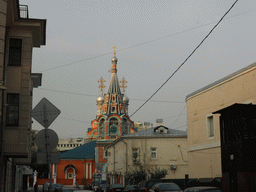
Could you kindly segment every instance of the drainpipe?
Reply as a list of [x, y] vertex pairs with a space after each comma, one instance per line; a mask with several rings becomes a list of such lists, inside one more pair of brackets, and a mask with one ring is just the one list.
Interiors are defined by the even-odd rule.
[[[125, 141], [121, 140], [119, 141], [123, 142], [126, 146], [126, 174], [128, 170], [128, 155], [127, 157], [128, 153], [128, 149], [127, 144]], [[124, 183], [125, 183], [125, 182], [124, 181]]]
[[114, 177], [115, 174], [115, 146], [113, 146], [114, 150], [114, 161], [113, 170], [114, 168], [113, 174], [113, 178], [114, 178], [113, 181], [114, 179], [113, 184], [115, 184], [115, 175]]

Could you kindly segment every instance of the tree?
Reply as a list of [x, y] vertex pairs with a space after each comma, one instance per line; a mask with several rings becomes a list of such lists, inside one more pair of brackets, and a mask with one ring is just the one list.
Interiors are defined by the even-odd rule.
[[126, 181], [127, 183], [131, 185], [132, 184], [138, 184], [140, 181], [145, 180], [146, 180], [147, 174], [145, 170], [142, 166], [139, 166], [139, 170], [135, 170], [131, 171], [125, 173]]
[[164, 178], [167, 174], [167, 169], [161, 169], [158, 167], [154, 167], [156, 168], [152, 171], [150, 171], [150, 175], [151, 179], [159, 179]]

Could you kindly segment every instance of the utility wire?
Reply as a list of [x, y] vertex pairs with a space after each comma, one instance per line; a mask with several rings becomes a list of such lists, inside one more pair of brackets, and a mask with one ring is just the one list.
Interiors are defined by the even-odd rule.
[[[68, 92], [66, 91], [54, 90], [42, 88], [37, 88], [37, 90], [42, 90], [56, 92], [69, 94], [78, 95], [93, 97], [97, 97], [97, 95], [93, 95], [80, 93]], [[172, 103], [186, 103], [183, 101], [184, 102], [180, 101], [165, 101], [151, 100], [151, 102], [157, 102]], [[145, 101], [147, 100], [139, 99], [131, 99], [129, 100], [140, 101]]]
[[176, 73], [187, 61], [195, 52], [203, 43], [209, 36], [213, 31], [219, 24], [223, 19], [230, 11], [238, 1], [239, 0], [236, 0], [234, 3], [229, 9], [222, 17], [218, 22], [211, 30], [206, 36], [192, 52], [185, 60], [172, 74], [156, 91], [137, 109], [131, 116], [130, 114], [130, 118], [132, 116], [144, 106], [158, 91], [173, 77]]
[[[120, 52], [126, 50], [143, 45], [157, 41], [163, 39], [180, 34], [185, 33], [189, 31], [190, 31], [203, 27], [216, 23], [217, 22], [212, 22], [199, 26], [195, 27], [182, 31], [165, 36], [163, 36], [163, 37], [148, 41], [134, 45], [131, 46], [123, 49], [121, 49], [115, 52]], [[104, 56], [109, 55], [114, 53], [112, 52], [108, 52], [110, 53], [107, 53], [100, 55], [94, 57], [88, 58], [74, 62], [69, 63], [64, 65], [58, 66], [51, 68], [43, 70], [40, 72], [44, 72], [60, 68], [75, 64], [85, 61], [91, 60]], [[254, 10], [251, 10], [241, 13], [231, 16], [230, 18], [236, 17], [247, 13], [255, 11], [256, 9], [252, 9]]]

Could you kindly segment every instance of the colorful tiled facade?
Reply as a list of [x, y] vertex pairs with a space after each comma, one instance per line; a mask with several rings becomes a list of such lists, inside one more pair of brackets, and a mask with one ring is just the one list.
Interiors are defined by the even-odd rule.
[[[112, 59], [112, 74], [109, 86], [107, 93], [103, 94], [103, 87], [105, 87], [103, 84], [104, 80], [101, 78], [99, 82], [101, 82], [101, 96], [97, 98], [97, 114], [96, 119], [92, 120], [91, 126], [88, 130], [87, 136], [89, 140], [96, 140], [95, 156], [95, 160], [97, 171], [102, 176], [97, 179], [102, 181], [102, 182], [106, 181], [106, 175], [107, 157], [105, 147], [117, 139], [126, 134], [135, 133], [134, 126], [134, 122], [130, 120], [128, 113], [129, 98], [123, 93], [121, 91], [117, 75], [117, 59], [114, 51], [114, 56]], [[126, 83], [125, 79], [121, 82]], [[124, 84], [122, 88], [126, 87]]]

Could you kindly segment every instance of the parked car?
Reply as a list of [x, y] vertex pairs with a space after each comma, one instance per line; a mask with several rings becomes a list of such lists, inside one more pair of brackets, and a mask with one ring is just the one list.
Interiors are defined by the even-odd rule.
[[109, 188], [108, 192], [122, 192], [124, 190], [124, 186], [121, 184], [111, 184], [109, 187]]
[[138, 192], [139, 190], [138, 185], [128, 185], [124, 188], [124, 192]]
[[221, 191], [220, 189], [216, 187], [204, 186], [198, 186], [196, 187], [191, 187], [184, 190], [184, 192], [221, 192]]
[[148, 192], [151, 187], [155, 184], [160, 183], [162, 183], [162, 181], [158, 180], [143, 180], [145, 181], [141, 181], [138, 185], [139, 189], [139, 192]]
[[43, 192], [48, 192], [49, 190], [50, 182], [46, 182], [44, 183], [42, 188]]
[[60, 192], [73, 192], [78, 189], [76, 188], [62, 188], [62, 191]]
[[79, 190], [76, 189], [76, 190], [72, 192], [94, 192], [91, 190]]
[[97, 187], [97, 192], [107, 192], [109, 188], [110, 185], [108, 184], [100, 184], [98, 188]]
[[59, 183], [55, 184], [52, 184], [52, 186], [50, 190], [48, 191], [51, 192], [62, 192], [63, 185]]
[[153, 185], [149, 191], [150, 192], [165, 192], [169, 191], [176, 192], [182, 192], [182, 191], [178, 185], [174, 183], [159, 183], [154, 185]]

